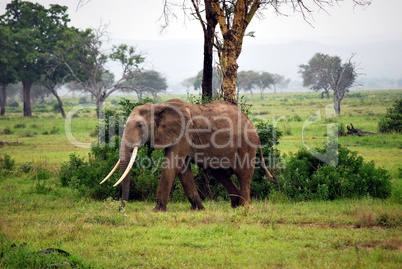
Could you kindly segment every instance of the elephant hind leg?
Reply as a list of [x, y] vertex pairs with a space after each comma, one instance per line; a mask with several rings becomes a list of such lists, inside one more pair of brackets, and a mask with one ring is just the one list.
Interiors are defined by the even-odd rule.
[[194, 210], [203, 210], [205, 209], [203, 205], [202, 204], [201, 199], [197, 190], [197, 188], [195, 184], [193, 175], [189, 166], [189, 164], [178, 176], [181, 183], [183, 187], [185, 193], [188, 199], [191, 204], [191, 209]]
[[251, 169], [243, 169], [240, 171], [236, 171], [235, 173], [239, 181], [240, 185], [240, 195], [241, 199], [239, 205], [246, 205], [250, 204], [250, 192], [251, 182], [254, 172], [254, 168], [249, 168]]
[[225, 169], [215, 169], [217, 170], [210, 169], [211, 173], [218, 181], [222, 183], [222, 184], [229, 194], [231, 201], [231, 205], [233, 208], [238, 207], [241, 203], [242, 198], [240, 193], [240, 189], [238, 187], [233, 181], [230, 177], [234, 174], [231, 170]]

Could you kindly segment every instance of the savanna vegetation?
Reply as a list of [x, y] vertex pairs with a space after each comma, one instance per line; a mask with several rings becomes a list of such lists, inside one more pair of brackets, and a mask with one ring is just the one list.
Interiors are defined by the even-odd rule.
[[[264, 99], [245, 96], [249, 116], [256, 125], [271, 131], [260, 133], [262, 140], [272, 141], [272, 129], [276, 130], [277, 144], [267, 144], [272, 153], [270, 165], [281, 185], [275, 187], [260, 175], [255, 178], [253, 185], [255, 195], [250, 206], [232, 209], [225, 195], [209, 196], [205, 202], [206, 212], [193, 212], [183, 197], [179, 183], [173, 190], [168, 213], [153, 213], [155, 186], [159, 171], [156, 165], [150, 169], [137, 167], [132, 181], [135, 200], [128, 203], [124, 210], [119, 212], [118, 192], [109, 185], [98, 184], [114, 165], [114, 148], [119, 143], [112, 137], [104, 137], [109, 143], [107, 147], [100, 146], [90, 147], [103, 132], [105, 122], [98, 122], [94, 107], [77, 106], [83, 100], [73, 99], [64, 100], [67, 120], [55, 112], [52, 101], [32, 107], [33, 118], [21, 117], [21, 107], [9, 107], [7, 115], [0, 118], [0, 217], [0, 268], [41, 268], [61, 265], [79, 268], [201, 268], [269, 268], [273, 267], [294, 268], [350, 267], [365, 268], [399, 268], [402, 263], [402, 210], [402, 169], [401, 165], [402, 137], [398, 131], [379, 132], [382, 121], [395, 117], [402, 91], [354, 91], [347, 93], [343, 100], [342, 114], [336, 116], [333, 111], [333, 104], [315, 93], [264, 94]], [[134, 101], [123, 101], [116, 97], [106, 104], [106, 114], [115, 115], [107, 130], [120, 131], [115, 124]], [[355, 127], [371, 133], [364, 136], [347, 135], [347, 127], [351, 122]], [[336, 164], [324, 166], [326, 153], [330, 154], [334, 146], [338, 155]], [[218, 184], [210, 189], [215, 194], [220, 192]], [[162, 96], [163, 100], [174, 97], [189, 98], [185, 96]], [[84, 186], [82, 179], [90, 182]], [[159, 153], [153, 151], [156, 160]], [[293, 181], [299, 184], [289, 186]]]

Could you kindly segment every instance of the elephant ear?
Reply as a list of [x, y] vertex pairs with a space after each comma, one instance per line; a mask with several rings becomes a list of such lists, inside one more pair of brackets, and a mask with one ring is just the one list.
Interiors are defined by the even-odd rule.
[[166, 148], [174, 145], [186, 137], [186, 131], [188, 127], [188, 123], [191, 117], [190, 114], [190, 109], [187, 107], [180, 107], [173, 104], [164, 104], [164, 105], [155, 110], [156, 111], [155, 118], [155, 122], [154, 147], [158, 149]]

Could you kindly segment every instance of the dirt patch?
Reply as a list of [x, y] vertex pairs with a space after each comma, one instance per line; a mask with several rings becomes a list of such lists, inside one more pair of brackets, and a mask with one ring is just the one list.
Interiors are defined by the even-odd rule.
[[388, 240], [381, 241], [383, 240], [374, 240], [361, 243], [356, 245], [358, 247], [369, 249], [379, 247], [386, 250], [397, 250], [402, 251], [402, 241], [397, 239], [388, 239]]
[[20, 142], [10, 142], [2, 140], [0, 140], [0, 147], [7, 146], [18, 146], [23, 144]]

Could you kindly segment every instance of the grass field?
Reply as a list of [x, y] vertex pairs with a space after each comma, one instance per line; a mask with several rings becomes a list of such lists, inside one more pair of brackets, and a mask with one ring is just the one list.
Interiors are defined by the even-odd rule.
[[[51, 247], [68, 251], [78, 267], [89, 268], [402, 268], [402, 198], [382, 200], [367, 198], [356, 200], [339, 200], [331, 202], [290, 202], [278, 192], [263, 201], [253, 201], [249, 207], [232, 209], [229, 202], [205, 202], [206, 211], [200, 212], [190, 212], [188, 203], [171, 202], [167, 213], [152, 213], [154, 201], [130, 202], [122, 213], [117, 211], [119, 201], [107, 200], [102, 202], [79, 198], [77, 193], [68, 188], [63, 188], [57, 178], [57, 172], [62, 162], [66, 161], [73, 152], [86, 157], [90, 150], [81, 146], [77, 141], [87, 144], [97, 140], [90, 135], [97, 124], [94, 111], [88, 108], [80, 108], [75, 111], [70, 123], [71, 131], [66, 133], [66, 121], [53, 112], [34, 112], [34, 116], [28, 119], [21, 117], [19, 113], [12, 113], [0, 118], [0, 140], [5, 142], [0, 148], [0, 158], [6, 153], [15, 159], [17, 168], [29, 164], [35, 169], [45, 167], [51, 170], [50, 179], [40, 185], [33, 173], [14, 172], [0, 179], [0, 268], [31, 268], [38, 264], [30, 253]], [[283, 134], [278, 147], [282, 153], [296, 152], [301, 147], [313, 147], [326, 145], [327, 125], [353, 123], [355, 127], [376, 134], [363, 137], [351, 136], [339, 138], [339, 142], [389, 171], [398, 195], [402, 196], [402, 134], [377, 134], [377, 125], [380, 118], [397, 98], [402, 98], [402, 90], [388, 91], [369, 91], [353, 92], [342, 102], [341, 115], [335, 117], [325, 107], [330, 104], [329, 100], [319, 99], [317, 93], [277, 94], [267, 94], [264, 99], [247, 100], [252, 104], [250, 118], [255, 121], [261, 119], [273, 123]], [[77, 108], [74, 100], [67, 100], [66, 111]], [[12, 244], [18, 246], [25, 243], [25, 247], [10, 248]], [[72, 137], [77, 140], [72, 144]]]

